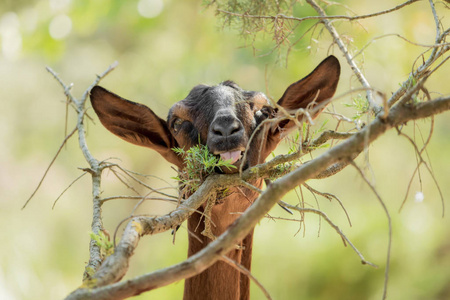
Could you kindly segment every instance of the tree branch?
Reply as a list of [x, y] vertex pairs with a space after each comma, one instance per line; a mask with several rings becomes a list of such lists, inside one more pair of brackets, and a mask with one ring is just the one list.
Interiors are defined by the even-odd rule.
[[[93, 211], [92, 232], [96, 234], [103, 230], [101, 211], [102, 202], [100, 198], [101, 184], [101, 173], [105, 166], [93, 157], [88, 148], [85, 136], [84, 122], [85, 112], [86, 111], [85, 104], [88, 96], [92, 87], [96, 85], [117, 66], [117, 61], [107, 68], [107, 70], [97, 77], [88, 89], [84, 92], [83, 96], [79, 100], [71, 94], [71, 89], [72, 85], [67, 86], [51, 68], [47, 67], [47, 69], [64, 89], [64, 93], [75, 106], [77, 113], [77, 125], [73, 132], [67, 136], [55, 157], [49, 167], [50, 168], [66, 141], [77, 131], [78, 135], [79, 146], [84, 156], [90, 167], [89, 172], [92, 177]], [[90, 277], [99, 267], [103, 260], [100, 253], [100, 249], [95, 240], [91, 239], [90, 244], [90, 258], [88, 264], [86, 265], [83, 277], [85, 279]]]
[[390, 9], [370, 14], [363, 15], [349, 16], [344, 15], [324, 16], [310, 16], [304, 17], [298, 18], [300, 17], [287, 16], [283, 14], [278, 14], [274, 16], [251, 15], [246, 13], [242, 14], [228, 11], [221, 9], [217, 9], [217, 12], [225, 14], [231, 16], [242, 17], [240, 18], [268, 19], [272, 20], [279, 19], [290, 20], [294, 21], [301, 22], [308, 20], [322, 20], [326, 19], [335, 20], [344, 20], [353, 21], [375, 17], [393, 12], [420, 0], [410, 0], [401, 4]]
[[[353, 72], [356, 76], [361, 84], [366, 90], [366, 95], [370, 106], [376, 114], [382, 109], [375, 102], [373, 98], [372, 88], [369, 83], [356, 64], [352, 56], [349, 52], [347, 48], [334, 27], [331, 23], [324, 10], [313, 0], [306, 0], [318, 13], [322, 18], [322, 22], [331, 35], [346, 59], [351, 68]], [[409, 1], [411, 3], [415, 1]]]
[[[399, 126], [411, 120], [426, 118], [435, 114], [450, 110], [450, 96], [414, 105], [400, 105], [393, 107], [385, 118], [378, 117], [362, 130], [341, 143], [330, 149], [325, 153], [276, 180], [266, 189], [249, 209], [225, 232], [201, 251], [179, 264], [126, 281], [89, 289], [79, 289], [73, 292], [67, 299], [120, 299], [128, 297], [172, 283], [198, 274], [210, 266], [233, 248], [238, 240], [242, 239], [269, 211], [286, 193], [307, 180], [316, 176], [334, 164], [351, 159], [351, 157], [359, 153], [372, 142], [389, 129]], [[126, 269], [128, 261], [136, 246], [140, 236], [161, 232], [170, 228], [187, 218], [191, 211], [185, 207], [159, 218], [135, 218], [128, 224], [117, 251], [105, 260], [104, 264], [96, 275], [98, 281], [92, 282], [96, 287], [119, 280], [124, 273], [116, 276], [118, 260], [122, 260], [120, 269]], [[231, 184], [239, 184], [240, 178], [239, 174], [231, 175], [211, 175], [191, 197], [185, 202], [185, 206], [198, 207], [206, 199], [214, 189]], [[242, 178], [247, 181], [270, 172], [267, 163], [250, 168], [242, 173]]]

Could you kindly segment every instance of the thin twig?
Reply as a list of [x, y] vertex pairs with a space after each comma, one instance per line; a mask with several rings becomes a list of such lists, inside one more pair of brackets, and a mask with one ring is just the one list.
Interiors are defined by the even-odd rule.
[[242, 180], [240, 183], [240, 185], [247, 187], [247, 188], [256, 192], [259, 194], [261, 194], [263, 191], [255, 186], [254, 185]]
[[80, 100], [80, 105], [84, 106], [88, 96], [90, 92], [94, 86], [98, 85], [99, 82], [111, 72], [118, 66], [118, 61], [115, 61], [102, 73], [99, 75], [97, 75], [97, 77], [94, 81], [85, 91], [82, 96]]
[[[100, 199], [103, 203], [104, 202], [115, 200], [141, 200], [142, 198], [142, 196], [136, 196], [122, 195], [118, 195], [120, 196], [115, 196], [107, 197]], [[178, 204], [178, 200], [170, 199], [166, 198], [154, 197], [146, 197], [145, 200], [152, 200], [169, 202], [171, 203]]]
[[297, 212], [304, 213], [312, 213], [316, 214], [320, 216], [339, 234], [342, 239], [344, 243], [344, 245], [348, 244], [360, 258], [362, 263], [362, 264], [366, 264], [371, 266], [377, 268], [378, 266], [365, 259], [363, 255], [361, 253], [346, 236], [337, 225], [335, 225], [327, 215], [327, 214], [320, 210], [312, 208], [308, 208], [295, 206], [285, 203], [282, 204], [286, 205], [289, 209], [299, 211]]
[[[313, 0], [306, 0], [317, 12], [322, 18], [322, 22], [333, 38], [334, 42], [336, 43], [346, 59], [353, 72], [356, 76], [363, 87], [367, 89], [366, 93], [367, 99], [371, 107], [376, 114], [381, 109], [375, 102], [373, 98], [372, 90], [369, 83], [356, 64], [352, 56], [349, 52], [347, 48], [334, 27], [331, 23], [328, 17], [323, 9]], [[408, 1], [408, 4], [414, 2], [416, 1]]]
[[136, 177], [131, 174], [136, 174], [125, 169], [119, 165], [115, 164], [114, 164], [110, 166], [113, 166], [117, 168], [134, 181], [148, 189], [153, 192], [157, 193], [161, 195], [169, 198], [178, 199], [178, 197], [173, 195], [168, 194], [160, 191], [161, 190], [155, 189], [153, 188], [144, 182], [140, 180]]
[[288, 221], [300, 223], [305, 221], [302, 219], [296, 219], [281, 217], [276, 217], [267, 215], [265, 218], [267, 218], [271, 220], [275, 220]]
[[311, 16], [299, 18], [300, 17], [287, 16], [283, 14], [278, 14], [274, 16], [266, 16], [245, 14], [241, 14], [220, 9], [217, 9], [218, 12], [228, 15], [233, 16], [244, 18], [264, 19], [268, 19], [273, 20], [280, 19], [291, 20], [301, 22], [308, 20], [322, 20], [327, 19], [338, 20], [340, 19], [345, 20], [352, 21], [370, 18], [375, 17], [393, 12], [420, 0], [410, 0], [405, 2], [390, 9], [370, 14], [365, 15], [349, 16], [344, 15], [324, 16]]
[[221, 260], [233, 267], [237, 269], [237, 270], [251, 279], [260, 289], [263, 293], [267, 299], [271, 300], [272, 299], [269, 293], [268, 292], [260, 282], [253, 276], [249, 270], [242, 265], [222, 254], [221, 259]]
[[[441, 47], [433, 47], [431, 53], [426, 61], [421, 64], [416, 70], [411, 71], [408, 77], [397, 91], [392, 95], [388, 101], [388, 106], [391, 107], [406, 93], [408, 92], [412, 81], [419, 81], [426, 77], [430, 75], [429, 68], [442, 56], [450, 49], [450, 45], [444, 45]], [[438, 37], [436, 41], [437, 45], [444, 41], [446, 37], [450, 34], [450, 27]], [[430, 50], [430, 48], [419, 56], [420, 57]]]
[[386, 34], [378, 36], [373, 38], [356, 53], [353, 57], [354, 58], [362, 54], [365, 49], [369, 46], [375, 41], [386, 37], [394, 36], [399, 38], [409, 43], [410, 44], [421, 47], [430, 48], [436, 48], [448, 45], [450, 45], [450, 43], [434, 44], [423, 44], [414, 42], [406, 38], [399, 34], [395, 33], [390, 33], [392, 34]]
[[134, 214], [138, 208], [147, 198], [149, 196], [152, 194], [152, 191], [148, 192], [145, 196], [141, 197], [141, 200], [136, 203], [131, 212], [130, 215], [131, 216], [132, 216], [133, 218]]
[[350, 164], [352, 164], [370, 188], [375, 195], [383, 209], [388, 220], [388, 243], [386, 259], [386, 263], [384, 283], [383, 294], [382, 299], [387, 299], [387, 292], [389, 275], [390, 263], [391, 254], [392, 240], [392, 223], [390, 215], [386, 205], [377, 191], [375, 187], [367, 178], [362, 170], [353, 162]]
[[[399, 134], [404, 137], [409, 141], [410, 141], [413, 146], [415, 150], [415, 152], [420, 160], [416, 168], [416, 171], [422, 163], [425, 166], [438, 190], [441, 199], [442, 209], [442, 217], [446, 216], [445, 215], [445, 203], [443, 194], [439, 184], [434, 174], [422, 156], [422, 153], [425, 148], [422, 148], [422, 150], [419, 150], [415, 142], [407, 135], [399, 131]], [[401, 210], [406, 200], [406, 198], [405, 198], [401, 205], [400, 210]], [[408, 190], [410, 186], [411, 185], [408, 185]]]
[[57, 198], [54, 202], [53, 206], [52, 207], [53, 210], [55, 206], [58, 201], [68, 189], [70, 189], [72, 186], [74, 184], [85, 175], [89, 172], [86, 171], [84, 172], [69, 184], [68, 188], [67, 186]]
[[309, 185], [305, 183], [302, 185], [304, 186], [313, 193], [316, 194], [317, 194], [327, 199], [331, 202], [332, 199], [335, 199], [339, 204], [343, 210], [346, 216], [349, 223], [349, 226], [352, 227], [351, 219], [350, 218], [346, 209], [342, 202], [336, 195], [328, 193], [324, 193], [317, 190], [313, 188]]
[[74, 103], [78, 112], [79, 112], [79, 102], [70, 92], [73, 86], [72, 82], [70, 85], [65, 85], [63, 81], [61, 79], [58, 74], [49, 67], [46, 67], [46, 69], [49, 73], [53, 74], [52, 75], [59, 83], [63, 88], [64, 89], [64, 93], [72, 103]]
[[117, 172], [116, 170], [112, 169], [111, 170], [111, 171], [119, 181], [129, 189], [131, 190], [141, 197], [142, 197], [140, 193], [131, 185], [127, 182], [125, 178], [122, 178], [123, 175]]
[[[171, 188], [172, 189], [178, 191], [179, 188], [177, 186], [173, 186], [170, 182], [161, 177], [149, 174], [144, 174], [130, 170], [127, 169], [122, 167], [122, 171], [123, 170], [131, 174], [132, 174], [146, 178], [152, 178], [157, 179], [168, 185], [167, 189]], [[113, 165], [117, 166], [119, 165], [115, 164]]]
[[439, 17], [438, 17], [435, 9], [434, 2], [433, 0], [429, 0], [430, 5], [431, 9], [434, 19], [436, 27], [436, 42], [438, 42], [441, 34], [441, 29]]
[[34, 196], [39, 189], [47, 175], [49, 171], [56, 159], [59, 155], [64, 146], [67, 142], [73, 135], [77, 130], [77, 128], [74, 128], [64, 139], [57, 152], [55, 155], [41, 178], [41, 179], [37, 186], [31, 195], [27, 200], [23, 206], [22, 209], [23, 209], [27, 206], [30, 201]]
[[[313, 196], [316, 203], [317, 209], [317, 210], [321, 211], [320, 205], [317, 196], [311, 190], [310, 192]], [[322, 219], [320, 215], [319, 214], [318, 225], [318, 233], [317, 237], [320, 237], [320, 234], [322, 226]], [[301, 194], [303, 198], [303, 193], [302, 186], [304, 185], [299, 185], [299, 187], [298, 187], [301, 193]], [[346, 247], [345, 241], [344, 244]]]

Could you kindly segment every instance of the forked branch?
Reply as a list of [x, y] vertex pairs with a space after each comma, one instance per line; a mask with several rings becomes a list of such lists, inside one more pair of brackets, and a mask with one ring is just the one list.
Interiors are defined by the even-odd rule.
[[[117, 61], [110, 66], [102, 74], [97, 76], [97, 77], [91, 85], [84, 93], [80, 99], [78, 99], [72, 95], [71, 91], [72, 85], [66, 85], [56, 72], [54, 72], [51, 68], [47, 67], [47, 71], [55, 78], [62, 87], [66, 96], [74, 107], [77, 113], [77, 122], [76, 127], [71, 133], [67, 135], [57, 153], [53, 159], [33, 194], [27, 201], [24, 206], [29, 202], [41, 185], [48, 171], [58, 156], [61, 150], [68, 140], [72, 137], [75, 132], [78, 132], [78, 136], [79, 146], [85, 158], [89, 165], [89, 172], [92, 177], [93, 211], [92, 233], [97, 234], [103, 230], [101, 211], [102, 202], [100, 200], [101, 173], [104, 167], [98, 160], [93, 157], [88, 148], [85, 136], [84, 120], [86, 111], [85, 104], [92, 87], [96, 85], [117, 66]], [[99, 267], [103, 260], [101, 256], [100, 249], [95, 240], [91, 239], [90, 244], [90, 257], [84, 273], [84, 278], [89, 278]]]

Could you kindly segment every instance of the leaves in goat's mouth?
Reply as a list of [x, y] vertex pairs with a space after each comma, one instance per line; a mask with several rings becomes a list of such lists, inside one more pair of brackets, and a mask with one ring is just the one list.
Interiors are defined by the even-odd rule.
[[194, 192], [198, 188], [208, 175], [212, 174], [218, 169], [223, 172], [223, 168], [232, 169], [236, 169], [236, 166], [232, 164], [240, 159], [242, 151], [226, 152], [225, 155], [215, 155], [209, 152], [207, 146], [199, 144], [190, 148], [189, 150], [185, 150], [182, 148], [173, 148], [172, 150], [179, 155], [184, 157], [185, 163], [185, 167], [175, 179], [179, 180], [185, 187], [190, 187], [191, 192]]

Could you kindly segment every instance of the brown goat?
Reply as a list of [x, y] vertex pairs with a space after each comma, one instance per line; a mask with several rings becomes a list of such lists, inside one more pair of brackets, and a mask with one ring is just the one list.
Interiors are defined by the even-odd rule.
[[[271, 107], [264, 93], [243, 90], [232, 81], [227, 81], [215, 86], [198, 85], [191, 90], [187, 97], [174, 105], [170, 110], [166, 121], [160, 118], [146, 106], [126, 100], [98, 86], [94, 87], [91, 92], [92, 105], [102, 124], [110, 131], [121, 138], [134, 144], [154, 149], [168, 161], [182, 170], [184, 166], [183, 158], [171, 150], [176, 147], [187, 149], [199, 143], [206, 145], [211, 153], [231, 162], [238, 168], [229, 170], [224, 168], [223, 172], [228, 173], [237, 172], [241, 164], [244, 169], [263, 162], [289, 130], [295, 128], [295, 122], [286, 119], [275, 122], [265, 122], [262, 126], [258, 126], [266, 119], [283, 116], [279, 109]], [[249, 299], [249, 278], [224, 262], [219, 261], [203, 272], [185, 280], [184, 299], [227, 299], [231, 300]], [[300, 108], [311, 108], [332, 97], [336, 89], [340, 73], [340, 63], [333, 55], [323, 61], [312, 73], [288, 87], [278, 103], [285, 111], [294, 112]], [[253, 191], [245, 188], [230, 187], [227, 195], [214, 205], [210, 215], [213, 235], [219, 236], [254, 202], [258, 195]], [[188, 256], [192, 255], [204, 248], [211, 240], [200, 233], [206, 228], [201, 220], [204, 206], [188, 219], [189, 241]], [[253, 231], [240, 242], [240, 246], [226, 255], [249, 270], [251, 266]], [[261, 178], [251, 183], [261, 189], [263, 182]], [[249, 149], [244, 162], [241, 156], [247, 147]], [[258, 131], [254, 138], [250, 138], [256, 129]], [[315, 112], [313, 118], [320, 112]]]

